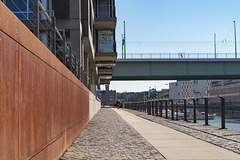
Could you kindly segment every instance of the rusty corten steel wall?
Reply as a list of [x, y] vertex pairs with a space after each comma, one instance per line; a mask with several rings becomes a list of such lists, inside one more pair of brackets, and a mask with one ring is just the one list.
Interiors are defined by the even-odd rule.
[[0, 160], [21, 159], [40, 159], [47, 160], [58, 159], [84, 128], [89, 121], [89, 91], [62, 63], [34, 36], [5, 6], [1, 1], [0, 4]]

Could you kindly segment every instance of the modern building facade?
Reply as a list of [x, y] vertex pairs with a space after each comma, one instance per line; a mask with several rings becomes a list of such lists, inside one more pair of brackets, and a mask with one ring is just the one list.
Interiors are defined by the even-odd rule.
[[[34, 11], [35, 2], [39, 2], [40, 6], [47, 12], [49, 17], [54, 21], [55, 19], [56, 26], [62, 36], [66, 35], [66, 43], [71, 50], [71, 54], [73, 55], [75, 63], [73, 67], [68, 66], [73, 68], [73, 71], [78, 78], [95, 94], [97, 89], [100, 89], [100, 85], [109, 85], [112, 77], [113, 68], [117, 57], [115, 35], [116, 22], [115, 5], [115, 0], [27, 0], [23, 1], [15, 0], [6, 0], [5, 3], [9, 8], [28, 28], [34, 32], [34, 25], [32, 25], [34, 20], [33, 9]], [[50, 50], [52, 46], [51, 41], [51, 24], [47, 24], [48, 17], [39, 8], [39, 38]], [[63, 48], [55, 48], [56, 52]], [[58, 58], [61, 59], [61, 53]], [[55, 54], [58, 56], [59, 53]], [[67, 59], [69, 61], [68, 56]]]
[[240, 80], [215, 80], [211, 82], [210, 89], [210, 95], [216, 95], [229, 94], [240, 93]]
[[199, 97], [208, 96], [209, 94], [210, 87], [211, 81], [209, 80], [191, 80], [187, 81], [180, 81], [174, 82], [169, 84], [169, 95], [170, 99], [180, 99], [192, 97]]

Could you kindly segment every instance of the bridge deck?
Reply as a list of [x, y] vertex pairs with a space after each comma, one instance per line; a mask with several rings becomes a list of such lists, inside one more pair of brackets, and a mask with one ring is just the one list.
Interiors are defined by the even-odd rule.
[[240, 59], [124, 59], [120, 60], [117, 60], [116, 65], [113, 71], [113, 76], [112, 80], [190, 80], [217, 79], [240, 79]]

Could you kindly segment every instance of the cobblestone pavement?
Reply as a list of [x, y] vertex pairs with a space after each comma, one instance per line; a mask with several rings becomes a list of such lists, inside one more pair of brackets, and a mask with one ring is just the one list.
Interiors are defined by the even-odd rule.
[[131, 110], [127, 109], [123, 109], [138, 116], [149, 120], [157, 123], [171, 128], [184, 133], [213, 144], [232, 151], [236, 153], [240, 154], [240, 133], [239, 131], [225, 130], [221, 130], [218, 128], [211, 126], [205, 126], [201, 124], [188, 122], [180, 121], [174, 121], [162, 118], [155, 116], [149, 115], [146, 113]]
[[152, 159], [157, 160], [161, 160], [166, 159], [135, 130], [113, 110], [109, 108], [102, 108], [95, 116], [71, 146], [70, 146], [60, 160], [85, 160], [92, 159], [90, 160], [113, 159], [111, 160], [120, 159], [135, 159], [133, 160], [145, 159], [149, 160]]

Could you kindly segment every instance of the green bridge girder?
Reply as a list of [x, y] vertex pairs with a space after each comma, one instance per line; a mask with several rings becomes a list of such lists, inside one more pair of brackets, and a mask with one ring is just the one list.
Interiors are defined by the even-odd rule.
[[240, 79], [240, 59], [121, 59], [116, 61], [116, 65], [113, 70], [113, 74], [112, 81], [135, 80], [201, 80], [224, 79]]

